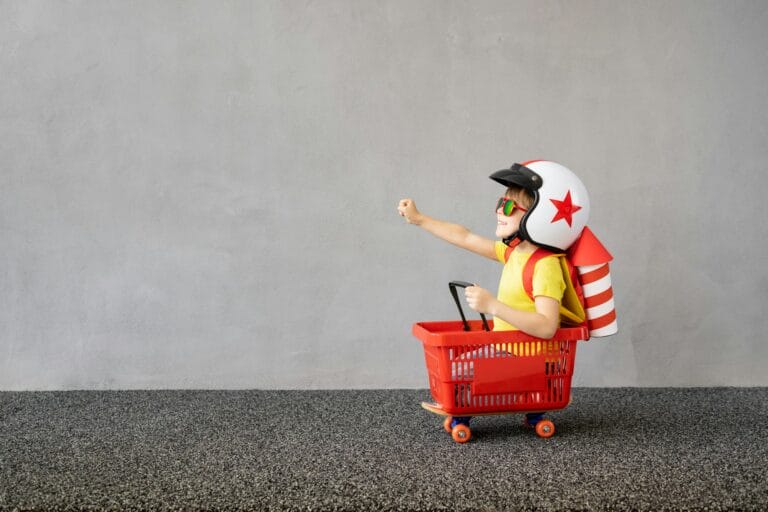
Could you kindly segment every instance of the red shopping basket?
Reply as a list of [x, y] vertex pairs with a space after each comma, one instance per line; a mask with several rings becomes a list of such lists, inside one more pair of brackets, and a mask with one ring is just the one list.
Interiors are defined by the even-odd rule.
[[[570, 400], [571, 379], [573, 374], [577, 341], [589, 339], [586, 326], [559, 329], [552, 340], [545, 340], [531, 336], [521, 331], [492, 331], [492, 322], [487, 322], [482, 314], [482, 321], [466, 321], [455, 288], [472, 285], [461, 281], [454, 281], [449, 285], [462, 317], [462, 321], [422, 322], [414, 324], [412, 332], [423, 344], [431, 394], [435, 404], [424, 404], [428, 410], [451, 417], [469, 417], [477, 415], [515, 413], [513, 412], [539, 413], [565, 408]], [[541, 413], [534, 422], [541, 420]]]

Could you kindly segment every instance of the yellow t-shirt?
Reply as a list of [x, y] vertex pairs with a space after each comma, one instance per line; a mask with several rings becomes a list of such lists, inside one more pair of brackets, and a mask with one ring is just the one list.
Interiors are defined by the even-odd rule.
[[[513, 308], [524, 311], [535, 312], [535, 305], [525, 291], [523, 284], [523, 270], [528, 260], [533, 253], [524, 252], [517, 249], [513, 250], [505, 265], [504, 256], [507, 247], [502, 241], [497, 241], [495, 247], [497, 259], [504, 265], [498, 288], [497, 300]], [[532, 281], [533, 289], [533, 296], [547, 296], [561, 302], [566, 285], [563, 277], [562, 268], [558, 257], [553, 255], [545, 257], [538, 261], [535, 267]], [[494, 316], [494, 331], [515, 330], [519, 329], [500, 318]]]

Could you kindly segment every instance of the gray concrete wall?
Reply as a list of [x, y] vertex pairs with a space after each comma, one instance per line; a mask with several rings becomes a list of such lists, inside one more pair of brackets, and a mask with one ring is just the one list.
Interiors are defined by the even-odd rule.
[[495, 290], [501, 267], [451, 247], [402, 222], [394, 209], [400, 197], [414, 197], [422, 211], [464, 224], [481, 235], [494, 236], [492, 204], [501, 191], [486, 175], [515, 161], [542, 157], [559, 161], [578, 172], [593, 197], [591, 226], [615, 255], [612, 271], [621, 331], [617, 336], [580, 344], [575, 384], [582, 386], [768, 386], [766, 212], [768, 145], [768, 4], [759, 1], [691, 2], [549, 1], [91, 2], [0, 1], [0, 389], [145, 388], [321, 388], [426, 387], [421, 344], [409, 334], [412, 322], [457, 317], [445, 283], [452, 279], [472, 280]]

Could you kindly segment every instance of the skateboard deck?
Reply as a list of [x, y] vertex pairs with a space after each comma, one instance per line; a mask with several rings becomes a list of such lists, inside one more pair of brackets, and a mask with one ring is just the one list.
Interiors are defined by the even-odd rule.
[[[465, 416], [490, 416], [512, 414], [545, 413], [550, 411], [553, 409], [535, 410], [507, 410], [488, 412], [476, 412], [478, 413], [467, 412], [456, 414], [452, 414], [447, 412], [441, 408], [440, 404], [432, 402], [421, 402], [421, 407], [430, 412], [438, 415], [447, 417], [460, 415]], [[571, 401], [569, 400], [569, 406]]]

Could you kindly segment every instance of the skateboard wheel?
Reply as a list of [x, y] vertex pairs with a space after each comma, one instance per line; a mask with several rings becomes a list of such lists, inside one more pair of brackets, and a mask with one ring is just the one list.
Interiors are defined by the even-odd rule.
[[453, 427], [452, 432], [452, 437], [455, 442], [460, 443], [465, 443], [469, 441], [471, 437], [471, 432], [470, 428], [466, 425], [462, 424], [458, 424]]
[[536, 424], [535, 429], [537, 435], [543, 438], [548, 438], [553, 436], [555, 432], [555, 427], [553, 422], [549, 420], [541, 420]]
[[452, 423], [453, 419], [451, 416], [447, 416], [449, 417], [446, 417], [443, 423], [443, 426], [446, 432], [451, 433], [452, 433]]

